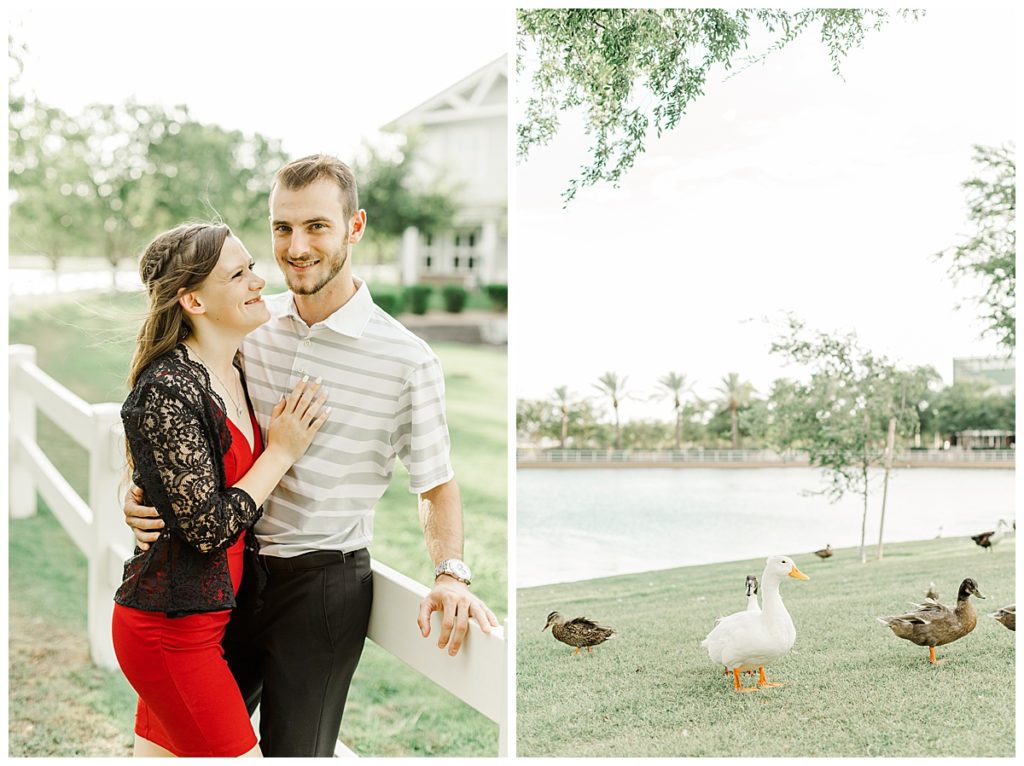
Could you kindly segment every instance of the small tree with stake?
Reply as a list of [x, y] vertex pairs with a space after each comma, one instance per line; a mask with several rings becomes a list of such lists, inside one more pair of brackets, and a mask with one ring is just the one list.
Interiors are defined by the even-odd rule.
[[[869, 469], [888, 462], [895, 447], [895, 436], [915, 433], [919, 427], [917, 404], [935, 373], [929, 367], [908, 372], [898, 370], [891, 362], [860, 347], [854, 334], [830, 335], [820, 332], [808, 332], [801, 321], [790, 316], [788, 331], [772, 343], [771, 351], [810, 369], [810, 382], [802, 383], [786, 379], [776, 380], [770, 397], [772, 438], [780, 447], [801, 449], [807, 453], [811, 464], [822, 469], [829, 481], [825, 492], [834, 502], [850, 491], [863, 498], [860, 550], [861, 563], [866, 561], [866, 527], [870, 488]], [[879, 553], [881, 557], [883, 528], [880, 528]]]

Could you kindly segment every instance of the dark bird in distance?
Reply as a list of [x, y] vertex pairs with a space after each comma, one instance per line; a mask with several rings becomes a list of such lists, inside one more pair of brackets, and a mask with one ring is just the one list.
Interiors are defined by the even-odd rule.
[[830, 558], [833, 554], [830, 544], [826, 544], [826, 548], [815, 551], [814, 552], [815, 555], [822, 559]]
[[989, 550], [995, 545], [1000, 542], [1005, 535], [1005, 530], [1010, 525], [1003, 519], [999, 519], [996, 530], [984, 532], [970, 538], [980, 547]]

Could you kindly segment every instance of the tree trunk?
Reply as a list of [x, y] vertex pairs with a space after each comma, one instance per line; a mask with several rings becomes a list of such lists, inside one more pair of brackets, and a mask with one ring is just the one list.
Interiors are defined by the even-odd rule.
[[681, 418], [682, 416], [680, 406], [678, 400], [676, 400], [675, 407], [675, 415], [676, 413], [675, 422], [675, 448], [677, 451], [681, 450], [681, 441], [682, 423]]
[[619, 415], [618, 403], [616, 400], [613, 405], [615, 420], [615, 431], [614, 446], [616, 450], [621, 449], [621, 437]]
[[862, 465], [863, 491], [864, 503], [862, 517], [862, 525], [860, 547], [860, 559], [862, 564], [866, 562], [866, 523], [868, 511], [868, 499], [869, 495], [868, 488], [868, 467], [866, 459], [866, 447], [865, 450], [865, 461]]
[[730, 403], [731, 424], [732, 442], [732, 449], [738, 449], [738, 427], [737, 408], [734, 403]]
[[561, 424], [560, 443], [563, 450], [566, 448], [568, 429], [568, 413], [563, 409], [561, 413]]
[[883, 536], [887, 497], [887, 493], [889, 478], [892, 466], [894, 446], [896, 422], [895, 418], [890, 418], [888, 426], [888, 430], [885, 460], [885, 468], [883, 486], [883, 492], [877, 556], [878, 561], [883, 559]]

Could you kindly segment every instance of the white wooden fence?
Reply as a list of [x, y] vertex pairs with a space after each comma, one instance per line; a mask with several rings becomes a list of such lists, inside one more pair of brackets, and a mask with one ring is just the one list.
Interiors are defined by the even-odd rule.
[[[517, 462], [523, 466], [544, 465], [640, 465], [649, 464], [682, 466], [689, 465], [721, 466], [730, 464], [775, 466], [780, 465], [810, 465], [807, 453], [797, 450], [778, 451], [767, 449], [711, 449], [655, 450], [538, 449], [525, 448], [517, 450]], [[957, 465], [1013, 467], [1016, 451], [1012, 449], [992, 450], [905, 450], [896, 451], [894, 462], [898, 465], [929, 466], [939, 467]]]
[[[87, 404], [38, 368], [33, 346], [9, 346], [10, 467], [9, 480], [9, 505], [12, 519], [25, 518], [35, 514], [38, 493], [88, 560], [88, 629], [91, 657], [98, 666], [112, 670], [118, 667], [112, 644], [111, 625], [114, 592], [121, 582], [123, 561], [131, 555], [134, 538], [123, 519], [121, 489], [124, 466], [124, 440], [119, 403]], [[430, 589], [379, 562], [373, 561], [374, 599], [367, 636], [376, 644], [496, 723], [499, 729], [499, 756], [508, 754], [508, 654], [504, 627], [493, 629], [488, 637], [473, 620], [461, 651], [454, 659], [435, 646], [442, 616], [434, 612], [430, 639], [423, 639], [415, 621], [421, 599]], [[81, 498], [37, 444], [36, 435], [37, 410], [42, 412], [89, 453], [88, 499]], [[355, 755], [339, 741], [336, 755]]]

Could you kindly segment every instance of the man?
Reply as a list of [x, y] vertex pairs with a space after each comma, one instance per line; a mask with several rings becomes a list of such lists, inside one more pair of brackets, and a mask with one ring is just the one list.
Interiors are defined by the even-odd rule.
[[[244, 340], [242, 350], [249, 393], [264, 431], [275, 402], [302, 377], [322, 378], [334, 411], [306, 453], [275, 489], [255, 527], [267, 580], [258, 605], [241, 593], [224, 641], [226, 656], [250, 710], [261, 704], [261, 749], [265, 756], [333, 756], [348, 688], [364, 644], [372, 597], [372, 580], [367, 546], [372, 540], [373, 508], [389, 484], [396, 456], [409, 469], [411, 491], [417, 493], [426, 546], [435, 565], [436, 585], [421, 604], [418, 621], [423, 636], [429, 636], [431, 612], [444, 612], [438, 646], [454, 656], [461, 649], [471, 616], [486, 634], [499, 623], [492, 612], [468, 590], [470, 572], [461, 560], [463, 542], [460, 494], [449, 459], [449, 439], [444, 410], [444, 383], [439, 361], [427, 345], [374, 305], [366, 285], [352, 277], [351, 250], [364, 234], [367, 214], [358, 208], [356, 184], [349, 167], [333, 157], [315, 155], [292, 162], [277, 172], [270, 199], [273, 250], [290, 292], [265, 298], [272, 318]], [[141, 546], [156, 539], [163, 524], [154, 510], [141, 507], [127, 497], [124, 513]]]

